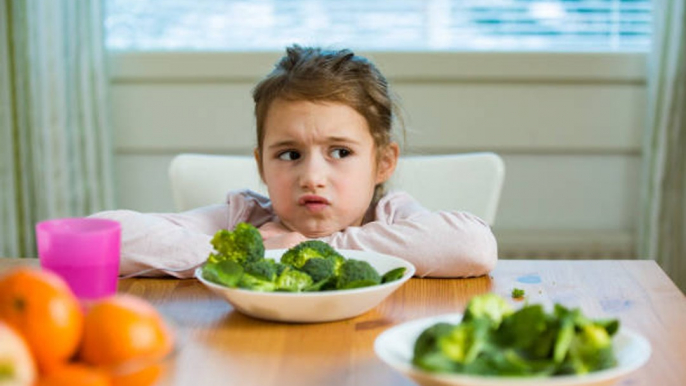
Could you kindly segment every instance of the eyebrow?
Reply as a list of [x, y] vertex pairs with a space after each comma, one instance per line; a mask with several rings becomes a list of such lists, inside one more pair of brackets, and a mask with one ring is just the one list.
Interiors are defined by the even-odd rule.
[[280, 141], [270, 145], [266, 148], [270, 149], [274, 148], [291, 147], [295, 145], [296, 143], [296, 141], [288, 140], [283, 140], [285, 141]]
[[[347, 137], [332, 136], [326, 138], [325, 143], [345, 143], [352, 144], [356, 145], [360, 143], [360, 142], [351, 138]], [[288, 147], [293, 147], [297, 145], [298, 141], [293, 140], [285, 140], [276, 142], [272, 144], [267, 147], [269, 149]]]

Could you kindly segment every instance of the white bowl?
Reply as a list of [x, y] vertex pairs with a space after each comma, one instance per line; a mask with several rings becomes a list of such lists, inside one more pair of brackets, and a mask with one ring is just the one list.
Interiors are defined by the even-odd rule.
[[376, 338], [374, 348], [378, 357], [392, 367], [421, 385], [462, 386], [578, 386], [583, 385], [590, 386], [613, 385], [619, 378], [632, 372], [645, 364], [651, 354], [651, 348], [647, 340], [641, 336], [623, 327], [613, 337], [613, 343], [618, 363], [615, 367], [583, 375], [565, 375], [545, 377], [506, 377], [437, 373], [428, 372], [413, 366], [412, 360], [415, 341], [422, 331], [438, 322], [459, 323], [462, 318], [462, 314], [447, 314], [407, 322], [393, 327], [385, 331]]
[[[406, 267], [404, 275], [399, 279], [391, 282], [373, 286], [354, 289], [316, 292], [262, 292], [236, 288], [231, 288], [208, 281], [202, 277], [202, 267], [196, 268], [195, 277], [211, 290], [222, 296], [237, 310], [247, 315], [257, 318], [276, 321], [291, 322], [325, 322], [350, 318], [363, 314], [377, 305], [414, 275], [415, 268], [411, 263], [393, 256], [368, 251], [350, 250], [337, 250], [343, 257], [367, 261], [382, 275], [393, 268]], [[286, 250], [266, 250], [265, 257], [280, 261], [280, 257]]]

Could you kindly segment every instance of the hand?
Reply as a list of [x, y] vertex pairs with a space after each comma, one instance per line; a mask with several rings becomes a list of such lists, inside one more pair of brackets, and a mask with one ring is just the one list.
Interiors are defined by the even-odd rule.
[[295, 232], [288, 229], [280, 223], [274, 222], [269, 222], [262, 225], [259, 229], [259, 231], [263, 238], [265, 249], [285, 249], [290, 248], [304, 241], [309, 240], [299, 232]]

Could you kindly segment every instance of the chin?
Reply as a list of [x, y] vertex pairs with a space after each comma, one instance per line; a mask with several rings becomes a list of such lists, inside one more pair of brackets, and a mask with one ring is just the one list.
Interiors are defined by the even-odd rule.
[[329, 236], [337, 231], [316, 230], [307, 230], [305, 231], [301, 231], [300, 233], [307, 238], [312, 239], [314, 239]]
[[319, 225], [307, 225], [300, 227], [294, 227], [295, 230], [300, 233], [304, 236], [311, 239], [319, 238], [329, 236], [334, 233], [338, 232], [340, 229], [335, 227], [331, 227]]

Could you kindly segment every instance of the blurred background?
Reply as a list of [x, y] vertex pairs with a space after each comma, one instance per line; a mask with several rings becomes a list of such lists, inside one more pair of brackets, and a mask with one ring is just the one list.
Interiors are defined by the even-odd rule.
[[[16, 128], [5, 139], [13, 142], [11, 161], [13, 196], [6, 194], [4, 219], [12, 217], [10, 206], [25, 208], [14, 216], [25, 231], [12, 236], [17, 242], [4, 241], [3, 255], [31, 255], [30, 224], [47, 217], [87, 214], [110, 207], [149, 212], [174, 211], [167, 171], [171, 159], [179, 153], [250, 154], [255, 144], [251, 89], [270, 69], [289, 44], [351, 49], [373, 60], [389, 79], [403, 109], [407, 132], [404, 154], [437, 154], [492, 150], [504, 158], [507, 173], [494, 228], [503, 258], [588, 259], [654, 258], [684, 289], [686, 265], [685, 235], [684, 159], [681, 150], [686, 143], [683, 114], [674, 106], [684, 106], [684, 1], [616, 0], [381, 0], [377, 1], [291, 0], [166, 0], [128, 0], [25, 2], [4, 0], [8, 47], [15, 52], [6, 76], [13, 81], [9, 99]], [[56, 101], [75, 108], [62, 118], [62, 132], [46, 136], [47, 127], [63, 109], [45, 106]], [[71, 198], [46, 192], [69, 190], [84, 176], [91, 176]], [[71, 122], [91, 122], [92, 134], [74, 135]], [[58, 151], [55, 138], [74, 138]], [[47, 101], [45, 93], [66, 96]], [[97, 103], [83, 105], [88, 96]], [[23, 130], [34, 133], [22, 140]], [[60, 174], [71, 182], [57, 182]], [[45, 80], [33, 85], [36, 75]]]

